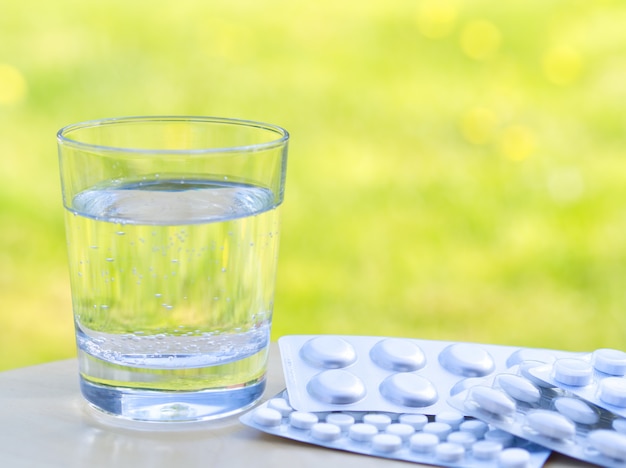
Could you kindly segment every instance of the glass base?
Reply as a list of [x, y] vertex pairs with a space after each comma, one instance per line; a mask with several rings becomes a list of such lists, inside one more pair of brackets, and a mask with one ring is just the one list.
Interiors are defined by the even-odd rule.
[[142, 422], [181, 422], [208, 421], [226, 417], [243, 411], [254, 405], [261, 397], [264, 391], [266, 383], [265, 379], [249, 386], [237, 388], [191, 392], [150, 391], [100, 385], [88, 381], [81, 377], [80, 382], [81, 391], [84, 397], [91, 406], [107, 414], [128, 420]]

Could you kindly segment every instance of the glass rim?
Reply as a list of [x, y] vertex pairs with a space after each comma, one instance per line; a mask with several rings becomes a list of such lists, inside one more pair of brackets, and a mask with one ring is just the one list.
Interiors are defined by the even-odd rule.
[[[149, 115], [147, 116], [128, 116], [88, 120], [67, 125], [58, 130], [57, 135], [58, 144], [86, 150], [116, 153], [147, 154], [178, 154], [182, 155], [256, 151], [285, 145], [289, 139], [289, 132], [282, 127], [276, 125], [253, 120], [223, 117], [179, 115]], [[222, 124], [261, 129], [272, 132], [279, 137], [262, 142], [251, 144], [214, 147], [181, 149], [137, 148], [87, 143], [70, 137], [71, 133], [75, 131], [102, 126], [111, 126], [147, 122], [182, 122], [216, 124]]]

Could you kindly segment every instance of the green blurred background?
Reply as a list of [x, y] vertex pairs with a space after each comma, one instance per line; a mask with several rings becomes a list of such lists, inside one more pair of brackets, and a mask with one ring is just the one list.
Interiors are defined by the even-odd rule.
[[626, 33], [626, 3], [619, 1], [343, 0], [294, 1], [280, 0], [74, 1], [0, 0], [0, 370], [74, 356], [74, 345], [55, 134], [63, 125], [95, 118], [148, 114], [198, 114], [261, 120], [285, 126], [292, 134], [273, 332], [273, 337], [298, 333], [374, 334], [586, 350], [602, 347], [623, 348], [626, 336]]

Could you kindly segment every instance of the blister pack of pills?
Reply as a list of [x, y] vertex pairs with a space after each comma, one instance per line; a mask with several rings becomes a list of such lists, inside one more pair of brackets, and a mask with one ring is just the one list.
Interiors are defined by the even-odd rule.
[[478, 385], [470, 385], [461, 392], [449, 398], [449, 404], [464, 414], [477, 418], [497, 428], [577, 459], [607, 467], [626, 467], [626, 421], [612, 413], [582, 399], [568, 391], [548, 384], [533, 376], [534, 370], [542, 364], [528, 361], [520, 364]]
[[469, 343], [368, 336], [332, 335], [290, 335], [278, 339], [286, 383], [291, 405], [299, 411], [317, 412], [326, 411], [377, 411], [397, 413], [412, 413], [435, 414], [450, 408], [445, 400], [454, 392], [459, 382], [467, 378], [485, 378], [527, 360], [546, 363], [575, 354], [558, 351]]
[[626, 352], [610, 349], [599, 349], [591, 353], [575, 358], [562, 358], [550, 363], [535, 367], [530, 371], [532, 375], [542, 381], [566, 390], [594, 404], [626, 418]]
[[240, 417], [242, 423], [269, 434], [329, 448], [385, 458], [450, 467], [464, 467], [539, 468], [544, 464], [550, 454], [549, 450], [492, 427], [482, 421], [464, 417], [460, 412], [448, 410], [429, 417], [419, 414], [401, 414], [374, 412], [306, 412], [294, 410], [285, 391]]

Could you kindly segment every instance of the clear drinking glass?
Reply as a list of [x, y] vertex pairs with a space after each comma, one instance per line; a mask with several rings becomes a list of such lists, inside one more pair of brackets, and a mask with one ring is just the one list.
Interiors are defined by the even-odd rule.
[[250, 121], [208, 117], [155, 116], [105, 119], [69, 125], [57, 132], [73, 306], [82, 394], [91, 405], [107, 413], [132, 420], [151, 421], [188, 421], [212, 419], [232, 414], [251, 406], [263, 394], [273, 305], [279, 237], [279, 207], [283, 200], [289, 134], [278, 126]]

